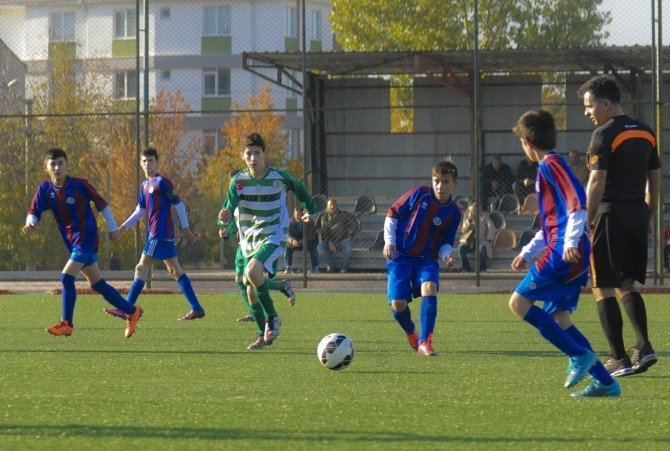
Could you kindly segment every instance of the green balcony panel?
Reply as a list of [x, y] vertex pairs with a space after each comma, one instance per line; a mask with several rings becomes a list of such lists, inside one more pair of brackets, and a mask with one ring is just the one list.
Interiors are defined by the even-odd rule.
[[231, 97], [202, 97], [201, 102], [201, 111], [209, 113], [219, 113], [224, 112], [226, 113], [230, 112], [231, 106]]
[[293, 98], [289, 97], [287, 98], [286, 99], [286, 112], [287, 114], [296, 115], [297, 113], [298, 106], [297, 98]]
[[112, 43], [112, 57], [134, 57], [136, 54], [136, 39], [115, 39]]
[[322, 50], [322, 41], [320, 40], [310, 40], [310, 51], [317, 52], [321, 52]]
[[118, 99], [114, 101], [114, 111], [122, 113], [132, 113], [136, 112], [136, 100], [132, 99]]
[[285, 51], [290, 52], [295, 52], [299, 51], [298, 40], [297, 38], [287, 37], [285, 37]]
[[201, 54], [232, 54], [232, 36], [207, 36], [201, 38]]
[[49, 45], [49, 59], [54, 59], [57, 54], [61, 54], [67, 58], [74, 59], [76, 58], [76, 42], [50, 42]]

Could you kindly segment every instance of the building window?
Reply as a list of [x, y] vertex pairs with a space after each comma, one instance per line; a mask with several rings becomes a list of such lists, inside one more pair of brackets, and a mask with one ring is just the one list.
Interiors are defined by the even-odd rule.
[[170, 7], [161, 7], [160, 10], [160, 18], [165, 20], [169, 20], [170, 18], [171, 12]]
[[217, 69], [215, 70], [207, 70], [203, 72], [204, 78], [204, 96], [229, 96], [231, 93], [231, 76], [230, 69]]
[[220, 129], [207, 129], [203, 131], [203, 152], [207, 155], [212, 155], [219, 149], [224, 148], [226, 144], [225, 135]]
[[126, 71], [119, 71], [114, 73], [114, 99], [135, 99], [137, 96], [137, 73], [133, 70], [128, 70]]
[[300, 146], [301, 130], [297, 129], [290, 129], [288, 135], [288, 157], [294, 159], [300, 157]]
[[114, 14], [115, 39], [136, 38], [136, 11], [133, 9], [128, 9], [121, 11], [116, 11]]
[[286, 7], [285, 26], [285, 36], [288, 37], [297, 38], [297, 7]]
[[322, 40], [322, 14], [320, 10], [312, 10], [311, 13], [310, 39], [317, 40]]
[[220, 6], [209, 6], [204, 8], [204, 27], [203, 36], [231, 36], [231, 5], [222, 5]]
[[171, 79], [171, 71], [169, 70], [162, 70], [161, 73], [161, 77], [162, 81], [170, 81]]
[[50, 14], [50, 42], [60, 42], [64, 41], [71, 42], [75, 41], [75, 12], [59, 12]]

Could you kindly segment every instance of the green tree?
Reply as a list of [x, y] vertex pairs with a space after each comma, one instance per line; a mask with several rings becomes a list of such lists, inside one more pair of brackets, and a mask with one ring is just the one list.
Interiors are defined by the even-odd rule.
[[[385, 0], [331, 0], [332, 7], [331, 20], [334, 32], [338, 42], [345, 50], [369, 51], [386, 50], [463, 50], [472, 49], [474, 44], [474, 0], [417, 0], [407, 1]], [[479, 12], [480, 48], [545, 48], [600, 45], [609, 34], [602, 29], [611, 21], [611, 13], [597, 10], [604, 0], [575, 0], [569, 1], [543, 0], [479, 0], [478, 6]]]

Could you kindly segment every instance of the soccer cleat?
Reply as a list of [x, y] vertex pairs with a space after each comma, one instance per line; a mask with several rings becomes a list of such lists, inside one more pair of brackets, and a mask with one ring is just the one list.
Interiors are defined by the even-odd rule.
[[582, 380], [591, 368], [596, 363], [598, 359], [595, 353], [587, 349], [585, 355], [570, 357], [569, 370], [564, 387], [568, 388], [572, 387]]
[[638, 374], [642, 373], [646, 371], [653, 365], [658, 361], [657, 357], [653, 348], [649, 342], [648, 342], [643, 345], [641, 349], [633, 348], [633, 352], [631, 358], [631, 362], [634, 374]]
[[420, 343], [418, 347], [418, 354], [422, 356], [436, 356], [437, 354], [433, 348], [432, 343], [432, 334], [431, 334], [428, 339]]
[[282, 283], [284, 284], [284, 288], [279, 290], [287, 297], [287, 302], [288, 302], [290, 306], [295, 306], [296, 296], [291, 283], [289, 280], [283, 280]]
[[419, 343], [418, 335], [417, 334], [416, 329], [410, 334], [406, 334], [406, 337], [409, 344], [415, 351], [418, 351]]
[[267, 342], [271, 342], [279, 336], [281, 324], [281, 318], [277, 315], [266, 320], [264, 334], [264, 340]]
[[138, 323], [143, 313], [143, 311], [140, 306], [135, 306], [135, 312], [131, 314], [126, 314], [126, 322], [127, 326], [125, 330], [125, 338], [130, 338], [135, 331]]
[[292, 272], [292, 270], [291, 266], [286, 266], [284, 272], [284, 274], [291, 274]]
[[608, 385], [605, 385], [598, 381], [593, 379], [592, 383], [584, 389], [580, 391], [572, 393], [571, 394], [572, 397], [617, 397], [621, 395], [621, 387], [617, 380], [614, 380], [612, 384]]
[[272, 341], [266, 341], [263, 334], [259, 334], [259, 335], [256, 340], [247, 347], [248, 350], [254, 350], [261, 349], [272, 344]]
[[205, 317], [205, 313], [204, 309], [199, 309], [201, 310], [191, 310], [178, 319], [178, 321], [184, 321], [200, 319]]
[[628, 376], [634, 374], [634, 371], [631, 362], [630, 358], [626, 356], [621, 359], [616, 359], [611, 356], [605, 361], [604, 365], [606, 369], [612, 377], [621, 377]]
[[317, 267], [313, 267], [312, 269], [308, 270], [308, 274], [318, 274], [319, 272], [319, 268]]
[[56, 324], [57, 325], [51, 326], [46, 328], [46, 331], [55, 336], [63, 336], [70, 337], [73, 331], [73, 327], [69, 325], [69, 321], [63, 319]]
[[108, 315], [119, 318], [124, 319], [126, 318], [126, 314], [122, 311], [118, 309], [113, 309], [103, 308], [103, 311]]
[[244, 316], [236, 319], [237, 322], [247, 322], [254, 321], [254, 319], [253, 315], [249, 314], [248, 314]]

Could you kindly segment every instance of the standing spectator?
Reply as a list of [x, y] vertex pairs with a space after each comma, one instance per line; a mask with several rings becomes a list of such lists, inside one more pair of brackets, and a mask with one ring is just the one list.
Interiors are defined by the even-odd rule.
[[304, 209], [300, 207], [295, 207], [293, 217], [289, 223], [287, 244], [284, 255], [285, 259], [285, 274], [292, 273], [293, 251], [303, 249], [305, 242], [310, 255], [311, 268], [308, 272], [314, 274], [318, 273], [318, 251], [317, 253], [318, 239], [314, 223], [310, 218], [306, 221], [302, 219], [305, 213]]
[[519, 199], [522, 203], [528, 194], [534, 193], [535, 189], [535, 182], [537, 174], [538, 164], [537, 162], [529, 161], [526, 157], [519, 162], [516, 171], [516, 177], [513, 188]]
[[568, 163], [571, 169], [577, 178], [584, 187], [588, 180], [588, 169], [587, 165], [585, 161], [581, 160], [580, 153], [576, 150], [570, 150], [568, 154]]
[[513, 174], [510, 166], [502, 162], [502, 158], [500, 154], [496, 154], [490, 163], [483, 168], [482, 173], [482, 199], [483, 205], [488, 205], [493, 201], [496, 205], [500, 197], [504, 194], [512, 193]]
[[670, 223], [664, 227], [664, 268], [665, 272], [670, 272], [669, 260], [670, 252]]
[[[477, 207], [477, 202], [473, 201], [466, 211], [460, 230], [462, 234], [458, 250], [461, 259], [463, 271], [468, 272], [472, 272], [472, 268], [468, 259], [467, 253], [473, 250], [475, 245], [474, 235], [477, 225], [476, 215]], [[486, 271], [488, 258], [493, 256], [493, 250], [492, 243], [495, 237], [496, 232], [496, 228], [487, 212], [481, 209], [479, 212], [480, 231], [478, 235], [479, 243], [480, 267], [481, 271]], [[468, 239], [466, 237], [473, 237]]]
[[[658, 154], [654, 132], [649, 126], [626, 115], [620, 103], [621, 92], [614, 78], [606, 75], [592, 77], [579, 88], [578, 95], [582, 97], [586, 116], [596, 125], [588, 149], [589, 178], [587, 186], [587, 223], [592, 230], [593, 264], [591, 269], [593, 289], [601, 324], [612, 353], [604, 364], [613, 376], [624, 376], [644, 372], [658, 360], [648, 336], [646, 307], [643, 298], [634, 285], [636, 280], [644, 285], [647, 268], [647, 235], [653, 225], [653, 210], [658, 198], [661, 163]], [[617, 299], [621, 301], [635, 333], [636, 341], [631, 357], [627, 353], [624, 345], [622, 316]]]
[[[316, 226], [319, 237], [318, 252], [321, 255], [327, 266], [327, 272], [347, 272], [350, 259], [353, 247], [352, 242], [352, 238], [358, 231], [360, 227], [358, 220], [353, 214], [340, 209], [337, 200], [331, 197], [328, 200], [326, 211], [317, 218]], [[339, 266], [334, 263], [336, 257], [339, 257]]]

